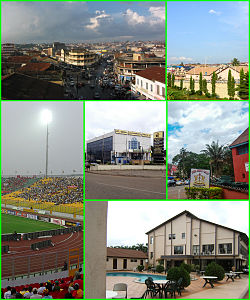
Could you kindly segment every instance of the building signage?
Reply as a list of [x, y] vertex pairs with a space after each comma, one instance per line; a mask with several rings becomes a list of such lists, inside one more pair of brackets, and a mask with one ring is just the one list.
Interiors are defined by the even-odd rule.
[[246, 162], [245, 164], [245, 168], [246, 172], [249, 172], [249, 162]]
[[210, 174], [210, 170], [198, 169], [191, 169], [190, 186], [191, 187], [209, 188]]
[[153, 145], [154, 149], [153, 154], [154, 158], [154, 162], [159, 163], [164, 163], [164, 131], [160, 131], [158, 132], [154, 132], [153, 135]]
[[129, 131], [116, 129], [114, 130], [116, 134], [130, 135], [133, 136], [140, 136], [144, 137], [151, 138], [151, 134], [137, 132], [131, 131]]

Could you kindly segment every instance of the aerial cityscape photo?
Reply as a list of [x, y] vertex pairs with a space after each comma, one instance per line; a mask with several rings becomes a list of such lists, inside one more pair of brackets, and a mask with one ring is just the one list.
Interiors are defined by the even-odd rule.
[[165, 100], [165, 2], [115, 2], [66, 2], [62, 1], [54, 2], [29, 2], [22, 1], [18, 2], [1, 2], [2, 14], [2, 99], [32, 100], [53, 99], [85, 100], [100, 99], [104, 100], [115, 99], [119, 100], [128, 99], [134, 99]]
[[[167, 43], [168, 47], [167, 60], [167, 98], [170, 100], [202, 100], [217, 99], [232, 100], [249, 99], [249, 1], [200, 1], [198, 6], [196, 1], [171, 1], [167, 3]], [[178, 22], [175, 21], [178, 14]]]

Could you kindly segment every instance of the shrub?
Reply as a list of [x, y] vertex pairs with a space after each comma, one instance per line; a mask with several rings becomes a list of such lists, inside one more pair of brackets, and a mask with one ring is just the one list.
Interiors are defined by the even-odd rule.
[[222, 266], [221, 266], [214, 262], [210, 263], [206, 268], [205, 271], [205, 275], [208, 276], [214, 276], [218, 277], [217, 281], [223, 280], [224, 276], [225, 276], [225, 272]]
[[187, 263], [182, 262], [182, 265], [181, 263], [180, 267], [185, 269], [190, 275], [191, 272], [191, 265], [185, 264]]
[[159, 263], [156, 267], [156, 272], [161, 273], [164, 271], [164, 266], [160, 264]]
[[180, 267], [172, 267], [174, 268], [170, 268], [167, 274], [167, 280], [175, 281], [176, 282], [181, 278], [183, 278], [182, 284], [182, 288], [189, 286], [191, 281], [190, 280], [190, 276], [189, 274], [184, 268]]
[[194, 264], [189, 265], [191, 266], [191, 272], [195, 272], [196, 270], [196, 265]]
[[148, 265], [148, 270], [151, 270], [152, 266], [150, 265]]
[[144, 266], [142, 265], [138, 265], [137, 268], [138, 271], [141, 272], [144, 270]]
[[186, 187], [185, 188], [187, 199], [222, 199], [222, 188], [214, 187], [208, 188]]

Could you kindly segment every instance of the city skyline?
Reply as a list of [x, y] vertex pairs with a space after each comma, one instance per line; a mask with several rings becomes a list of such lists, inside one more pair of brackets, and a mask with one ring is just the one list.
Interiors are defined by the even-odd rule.
[[10, 42], [15, 43], [50, 43], [54, 41], [69, 42], [79, 42], [117, 40], [121, 41], [132, 40], [165, 40], [165, 2], [72, 2], [23, 2], [2, 2], [2, 43]]
[[245, 1], [210, 1], [200, 2], [197, 6], [197, 2], [191, 1], [186, 2], [182, 1], [175, 1], [167, 3], [167, 26], [168, 64], [193, 63], [211, 64], [216, 63], [229, 63], [234, 57], [238, 58], [241, 62], [248, 62], [249, 58], [248, 56], [249, 50], [248, 44], [249, 30], [249, 3]]

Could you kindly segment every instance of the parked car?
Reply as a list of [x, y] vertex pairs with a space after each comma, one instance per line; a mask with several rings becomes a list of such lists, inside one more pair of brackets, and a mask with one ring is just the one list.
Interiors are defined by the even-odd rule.
[[95, 92], [94, 97], [96, 99], [100, 99], [100, 94], [97, 92]]
[[176, 185], [183, 185], [184, 183], [184, 182], [179, 180], [179, 181], [176, 182]]
[[168, 184], [169, 188], [171, 186], [176, 186], [176, 183], [174, 179], [170, 179], [169, 181], [168, 179]]
[[184, 183], [185, 185], [189, 185], [190, 181], [189, 180], [185, 180]]

